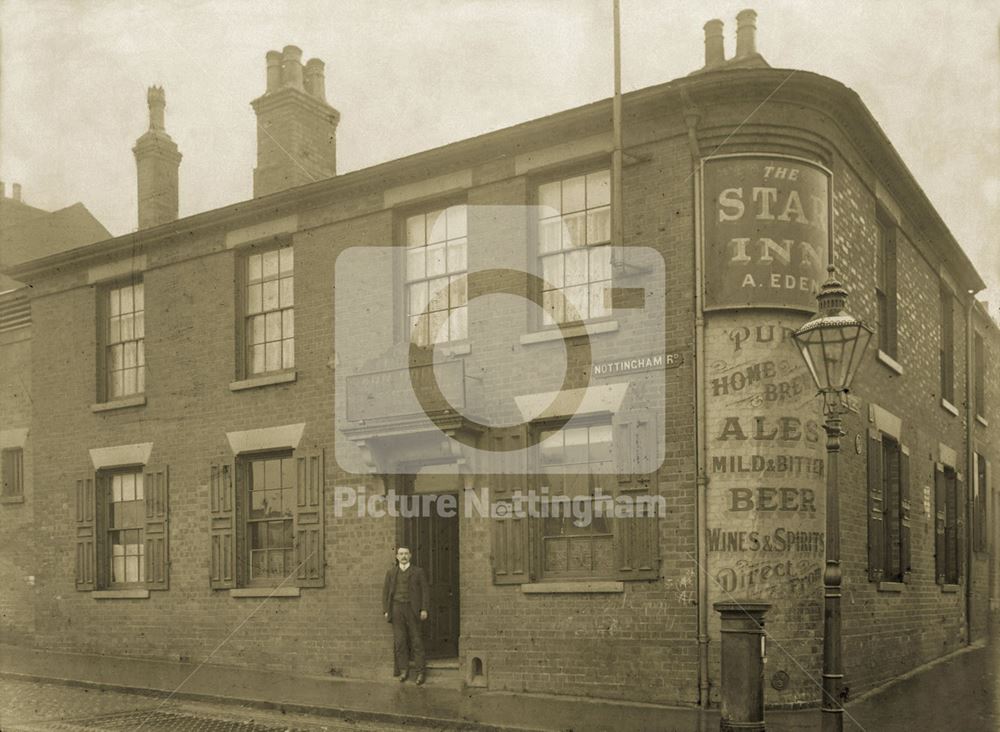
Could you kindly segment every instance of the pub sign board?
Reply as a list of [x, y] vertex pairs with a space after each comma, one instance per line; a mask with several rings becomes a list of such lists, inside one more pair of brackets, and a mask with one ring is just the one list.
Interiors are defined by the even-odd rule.
[[778, 155], [741, 154], [712, 157], [702, 161], [704, 309], [773, 308], [816, 312], [815, 296], [824, 280], [831, 240], [831, 173], [821, 165], [804, 159]]

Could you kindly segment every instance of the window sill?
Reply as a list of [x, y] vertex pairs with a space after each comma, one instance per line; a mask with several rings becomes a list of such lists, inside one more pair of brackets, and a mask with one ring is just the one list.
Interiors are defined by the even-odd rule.
[[877, 360], [898, 375], [902, 375], [904, 373], [903, 368], [899, 362], [898, 362], [888, 354], [879, 349], [876, 356]]
[[624, 593], [624, 583], [620, 581], [560, 581], [558, 582], [544, 582], [525, 584], [520, 585], [522, 593], [529, 594], [552, 594], [575, 593]]
[[982, 416], [977, 414], [976, 417], [976, 422], [984, 427], [988, 427], [989, 424], [986, 418]]
[[0, 496], [0, 504], [23, 504], [25, 499], [23, 495], [13, 495], [9, 496]]
[[941, 593], [957, 593], [961, 590], [961, 585], [957, 584], [941, 584]]
[[89, 594], [95, 599], [148, 599], [150, 595], [149, 589], [123, 589], [119, 590], [109, 590], [93, 591]]
[[239, 598], [260, 598], [283, 597], [300, 597], [300, 590], [298, 587], [251, 587], [230, 589], [229, 592], [230, 597]]
[[292, 383], [297, 380], [297, 372], [293, 370], [258, 376], [232, 382], [228, 385], [231, 391], [238, 391], [266, 386], [275, 384]]
[[949, 400], [942, 398], [941, 403], [942, 408], [943, 408], [954, 416], [959, 416], [959, 411]]
[[109, 401], [100, 403], [92, 404], [90, 408], [93, 413], [96, 413], [146, 405], [146, 399], [145, 395], [138, 395]]
[[882, 581], [878, 583], [877, 588], [878, 592], [896, 593], [900, 593], [904, 591], [906, 585], [902, 582], [892, 581]]
[[467, 355], [471, 353], [471, 344], [468, 342], [461, 342], [453, 344], [445, 343], [436, 345], [436, 350], [446, 357], [453, 357]]
[[520, 344], [525, 345], [563, 340], [563, 339], [587, 335], [592, 336], [606, 333], [617, 332], [619, 328], [618, 320], [606, 320], [593, 323], [570, 326], [564, 329], [558, 327], [520, 335]]

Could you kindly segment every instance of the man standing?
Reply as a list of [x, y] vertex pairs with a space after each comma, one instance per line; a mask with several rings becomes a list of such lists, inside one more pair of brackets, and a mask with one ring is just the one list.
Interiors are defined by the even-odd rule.
[[422, 568], [411, 565], [411, 553], [409, 548], [400, 545], [396, 552], [397, 565], [387, 572], [383, 590], [383, 615], [393, 626], [395, 666], [400, 672], [399, 681], [404, 683], [409, 677], [409, 663], [411, 650], [417, 675], [416, 684], [423, 685], [426, 673], [421, 622], [427, 619], [430, 600], [429, 586]]

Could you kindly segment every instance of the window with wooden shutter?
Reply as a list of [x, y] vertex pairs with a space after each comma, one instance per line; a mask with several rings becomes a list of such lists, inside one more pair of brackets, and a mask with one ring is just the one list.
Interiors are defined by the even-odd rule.
[[964, 565], [965, 565], [963, 547], [966, 540], [965, 531], [965, 485], [962, 473], [955, 473], [952, 494], [952, 501], [949, 508], [953, 507], [953, 534], [951, 554], [954, 558], [951, 562], [953, 582], [957, 584], [962, 581]]
[[900, 451], [900, 495], [901, 515], [900, 538], [900, 563], [903, 582], [909, 582], [912, 568], [911, 543], [911, 503], [910, 470], [910, 456], [909, 447], [902, 445]]
[[325, 472], [323, 449], [301, 449], [293, 453], [296, 481], [295, 530], [296, 582], [300, 587], [323, 587], [325, 577], [324, 496]]
[[144, 534], [145, 546], [145, 577], [146, 587], [151, 590], [166, 590], [169, 586], [169, 555], [168, 551], [169, 539], [168, 512], [168, 467], [164, 466], [145, 466], [145, 530]]
[[615, 576], [617, 567], [612, 499], [615, 493], [615, 466], [612, 436], [612, 425], [608, 415], [578, 420], [571, 425], [538, 427], [538, 486], [546, 500], [547, 514], [535, 522], [540, 548], [540, 572], [544, 579], [609, 579]]
[[616, 550], [617, 576], [623, 580], [650, 580], [659, 578], [659, 551], [658, 518], [654, 503], [645, 503], [653, 509], [652, 515], [640, 515], [639, 509], [645, 499], [654, 499], [658, 496], [656, 427], [655, 413], [650, 410], [642, 410], [614, 416], [612, 425], [617, 487], [617, 497], [626, 499], [637, 508], [635, 516], [616, 518], [614, 535]]
[[882, 443], [881, 434], [878, 430], [870, 429], [868, 440], [868, 462], [867, 467], [868, 489], [868, 560], [870, 581], [879, 581], [883, 579], [885, 561], [884, 540], [884, 505], [882, 463]]
[[947, 580], [946, 557], [946, 501], [947, 485], [944, 466], [940, 463], [935, 463], [935, 576], [938, 584], [945, 584]]
[[24, 488], [23, 448], [18, 447], [14, 448], [6, 448], [0, 451], [0, 469], [2, 476], [2, 490], [0, 490], [0, 502], [17, 502], [23, 500]]
[[234, 466], [229, 460], [219, 460], [211, 463], [209, 488], [210, 500], [210, 587], [214, 589], [232, 588], [236, 586], [236, 528], [234, 482]]
[[526, 487], [526, 477], [529, 469], [526, 454], [523, 450], [527, 444], [527, 427], [522, 425], [517, 427], [491, 429], [485, 438], [489, 452], [488, 465], [489, 474], [488, 478], [489, 502], [495, 506], [496, 515], [492, 522], [492, 546], [491, 555], [494, 584], [519, 584], [533, 581], [533, 561], [531, 547], [530, 519], [527, 515], [514, 516], [512, 500], [517, 489]]
[[75, 540], [76, 546], [75, 569], [75, 584], [78, 591], [89, 591], [97, 588], [96, 568], [97, 564], [97, 537], [95, 517], [96, 506], [95, 477], [92, 473], [77, 480], [75, 494]]

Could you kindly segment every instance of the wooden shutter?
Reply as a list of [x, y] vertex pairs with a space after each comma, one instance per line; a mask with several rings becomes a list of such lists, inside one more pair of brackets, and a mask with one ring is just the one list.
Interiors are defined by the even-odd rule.
[[[614, 416], [612, 427], [612, 436], [617, 477], [618, 495], [633, 500], [646, 496], [653, 498], [658, 497], [657, 466], [657, 436], [655, 414], [648, 409]], [[625, 580], [641, 580], [659, 579], [659, 552], [658, 515], [649, 516], [622, 517], [614, 519], [615, 553], [619, 578]], [[650, 504], [650, 508], [656, 510], [656, 504]]]
[[[492, 537], [491, 558], [494, 584], [519, 584], [532, 581], [534, 564], [531, 546], [530, 518], [526, 516], [513, 516], [510, 502], [516, 490], [527, 488], [528, 461], [524, 449], [527, 445], [527, 426], [521, 425], [515, 427], [491, 429], [485, 438], [489, 455], [488, 498], [491, 509], [496, 505], [496, 515], [492, 522]], [[504, 515], [503, 509], [508, 509]]]
[[867, 465], [868, 497], [868, 560], [870, 581], [878, 582], [883, 579], [885, 562], [884, 529], [884, 501], [881, 433], [875, 429], [869, 429]]
[[210, 588], [215, 589], [232, 588], [236, 586], [236, 559], [235, 555], [236, 535], [234, 482], [234, 465], [226, 459], [212, 462], [210, 477]]
[[169, 537], [168, 514], [168, 467], [164, 466], [146, 466], [144, 478], [145, 511], [146, 519], [144, 535], [145, 548], [144, 552], [146, 587], [152, 590], [168, 590], [169, 566], [168, 541]]
[[900, 568], [904, 582], [909, 582], [911, 569], [911, 510], [910, 477], [910, 455], [909, 448], [904, 445], [900, 447], [899, 481], [900, 503]]
[[967, 502], [965, 494], [965, 485], [962, 473], [957, 473], [955, 478], [954, 499], [953, 544], [954, 550], [953, 571], [952, 575], [956, 583], [961, 583], [963, 577], [966, 559], [963, 547], [966, 539], [965, 532], [965, 519], [967, 508]]
[[90, 473], [76, 481], [75, 507], [76, 511], [75, 538], [76, 547], [75, 570], [75, 585], [77, 590], [82, 591], [96, 590], [97, 584], [96, 570], [97, 564], [97, 541], [95, 515], [96, 508], [95, 479], [94, 473]]
[[946, 482], [943, 464], [935, 463], [935, 572], [937, 584], [945, 584], [946, 578], [946, 545], [945, 541], [946, 505]]
[[293, 456], [296, 474], [296, 508], [294, 533], [295, 537], [296, 584], [301, 587], [323, 587], [325, 578], [324, 501], [325, 470], [324, 453], [322, 449], [303, 449], [295, 451]]

